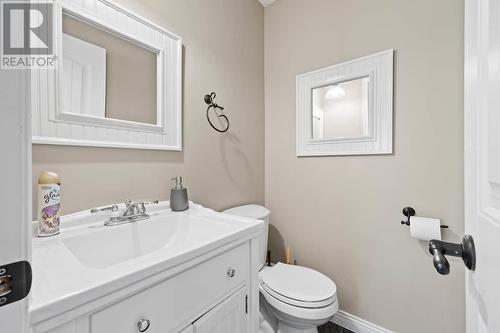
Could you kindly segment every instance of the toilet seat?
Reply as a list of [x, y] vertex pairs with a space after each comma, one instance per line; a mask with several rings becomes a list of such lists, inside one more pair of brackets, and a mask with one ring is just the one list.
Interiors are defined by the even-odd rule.
[[287, 297], [276, 292], [263, 283], [261, 286], [262, 289], [271, 296], [282, 302], [286, 303], [290, 305], [299, 307], [304, 308], [318, 308], [327, 306], [335, 302], [335, 297], [331, 297], [327, 299], [321, 301], [313, 302], [306, 302]]
[[338, 310], [338, 303], [335, 297], [333, 302], [326, 306], [320, 307], [311, 307], [307, 308], [293, 305], [276, 298], [266, 291], [261, 283], [259, 288], [262, 295], [274, 310], [275, 314], [281, 321], [284, 318], [299, 318], [300, 320], [315, 321], [320, 321], [322, 322], [316, 325], [321, 325], [326, 318], [331, 318]]
[[274, 266], [261, 272], [260, 277], [260, 281], [263, 289], [272, 296], [280, 300], [289, 304], [305, 308], [316, 308], [326, 306], [332, 303], [336, 300], [336, 293], [337, 289], [335, 283], [329, 278], [321, 273], [309, 268], [295, 265], [290, 265], [279, 263]]

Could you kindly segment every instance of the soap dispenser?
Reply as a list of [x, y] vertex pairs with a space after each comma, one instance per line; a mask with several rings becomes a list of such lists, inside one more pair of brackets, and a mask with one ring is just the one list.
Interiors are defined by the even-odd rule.
[[171, 189], [170, 200], [170, 207], [172, 211], [183, 211], [189, 208], [189, 203], [188, 199], [187, 188], [183, 187], [182, 182], [182, 177], [178, 176], [171, 179], [175, 181], [175, 187]]

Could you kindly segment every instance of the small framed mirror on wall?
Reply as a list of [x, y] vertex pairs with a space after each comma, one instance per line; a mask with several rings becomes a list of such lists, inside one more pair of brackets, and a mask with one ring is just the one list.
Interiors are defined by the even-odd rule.
[[393, 49], [388, 50], [297, 76], [296, 81], [296, 98], [297, 156], [392, 154], [393, 128]]
[[180, 37], [120, 6], [104, 0], [61, 0], [54, 3], [55, 17], [54, 23], [55, 37], [54, 49], [57, 65], [53, 70], [34, 70], [32, 76], [32, 100], [36, 101], [32, 108], [32, 125], [33, 143], [48, 144], [167, 150], [182, 150], [182, 41]]

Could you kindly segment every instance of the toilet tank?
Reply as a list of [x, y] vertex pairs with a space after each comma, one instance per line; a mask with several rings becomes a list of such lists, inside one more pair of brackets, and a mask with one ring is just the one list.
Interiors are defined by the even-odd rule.
[[265, 224], [264, 232], [262, 234], [258, 239], [259, 245], [259, 269], [265, 265], [266, 261], [267, 250], [268, 240], [269, 218], [270, 212], [267, 208], [262, 206], [253, 204], [239, 206], [222, 211], [228, 214], [245, 217], [263, 220]]

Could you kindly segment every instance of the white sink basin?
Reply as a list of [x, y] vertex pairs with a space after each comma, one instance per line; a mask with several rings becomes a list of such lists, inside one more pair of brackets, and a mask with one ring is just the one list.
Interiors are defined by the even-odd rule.
[[91, 299], [98, 299], [120, 288], [143, 281], [149, 277], [201, 256], [208, 252], [262, 232], [264, 227], [262, 221], [222, 214], [193, 203], [186, 212], [171, 212], [168, 202], [161, 202], [157, 205], [148, 206], [149, 219], [116, 226], [104, 226], [107, 215], [95, 215], [85, 211], [61, 217], [61, 234], [51, 237], [43, 238], [33, 237], [32, 258], [33, 280], [30, 303], [30, 317], [33, 322], [44, 320], [61, 312], [83, 305]]
[[175, 214], [164, 216], [160, 215], [152, 216], [149, 219], [115, 226], [90, 226], [87, 231], [73, 236], [62, 238], [63, 245], [84, 265], [90, 268], [105, 268], [140, 257], [166, 247], [176, 247], [183, 244], [199, 241], [230, 230], [230, 225], [226, 223], [213, 222], [193, 216], [181, 214]]

